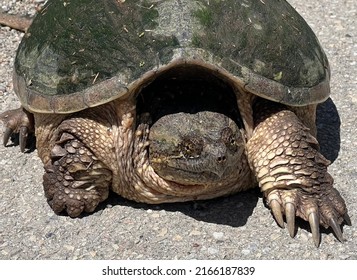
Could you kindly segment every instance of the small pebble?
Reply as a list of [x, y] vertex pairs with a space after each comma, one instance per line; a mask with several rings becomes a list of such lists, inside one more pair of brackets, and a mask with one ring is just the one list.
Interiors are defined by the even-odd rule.
[[244, 249], [240, 252], [244, 255], [249, 255], [251, 251], [248, 249]]
[[178, 241], [184, 240], [183, 239], [183, 237], [179, 235], [175, 235], [172, 240], [177, 242]]
[[216, 240], [222, 240], [224, 236], [224, 233], [222, 232], [215, 232], [214, 231], [213, 236]]
[[209, 247], [207, 251], [208, 251], [209, 254], [214, 255], [218, 253], [220, 251], [218, 249], [211, 247]]
[[64, 248], [69, 251], [74, 251], [75, 247], [71, 245], [63, 245]]
[[201, 235], [201, 232], [197, 230], [192, 230], [189, 235], [190, 236], [196, 236]]

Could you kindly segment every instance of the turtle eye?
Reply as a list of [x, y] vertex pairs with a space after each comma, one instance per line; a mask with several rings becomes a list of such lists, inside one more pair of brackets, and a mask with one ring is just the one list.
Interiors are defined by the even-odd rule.
[[187, 136], [185, 137], [184, 137], [180, 145], [180, 149], [185, 158], [194, 158], [199, 157], [203, 149], [203, 142], [202, 138], [193, 136]]
[[230, 127], [226, 127], [222, 130], [221, 137], [222, 141], [226, 144], [227, 147], [230, 151], [235, 152], [237, 149], [237, 142], [236, 135], [235, 135]]

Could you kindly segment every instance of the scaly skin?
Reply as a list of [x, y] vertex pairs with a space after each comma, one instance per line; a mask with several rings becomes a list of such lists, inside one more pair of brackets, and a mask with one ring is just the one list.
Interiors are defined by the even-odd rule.
[[326, 228], [331, 226], [334, 230], [338, 239], [342, 241], [343, 237], [339, 226], [343, 221], [347, 213], [346, 205], [337, 190], [333, 186], [333, 179], [327, 171], [327, 166], [331, 163], [321, 155], [318, 150], [319, 146], [317, 140], [310, 134], [309, 130], [299, 119], [295, 114], [283, 106], [265, 100], [258, 102], [254, 108], [255, 116], [255, 127], [252, 137], [247, 144], [247, 149], [249, 162], [259, 183], [260, 188], [266, 198], [268, 204], [279, 225], [284, 227], [283, 214], [285, 214], [289, 232], [292, 238], [295, 234], [295, 216], [300, 217], [310, 223], [314, 241], [317, 247], [320, 242], [319, 224]]

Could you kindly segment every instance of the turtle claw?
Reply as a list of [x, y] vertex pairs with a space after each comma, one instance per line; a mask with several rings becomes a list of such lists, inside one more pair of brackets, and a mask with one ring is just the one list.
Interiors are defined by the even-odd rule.
[[314, 212], [310, 213], [308, 218], [311, 230], [314, 243], [316, 247], [319, 247], [320, 241], [320, 235], [319, 220], [319, 216], [317, 212]]
[[282, 211], [280, 204], [277, 200], [273, 199], [270, 203], [270, 205], [273, 215], [280, 227], [284, 228], [284, 222], [283, 218]]
[[330, 217], [329, 224], [333, 230], [337, 238], [340, 242], [343, 242], [344, 240], [342, 232], [340, 226], [337, 221], [336, 218], [332, 217], [331, 219]]
[[285, 213], [286, 217], [287, 227], [289, 233], [292, 238], [295, 236], [295, 219], [296, 211], [295, 207], [293, 203], [286, 203], [285, 208]]
[[13, 129], [9, 128], [11, 127], [6, 127], [3, 137], [3, 145], [6, 146], [13, 132]]
[[349, 226], [352, 226], [352, 223], [350, 218], [348, 214], [349, 213], [345, 213], [343, 218], [344, 218], [345, 223]]
[[[276, 221], [280, 227], [284, 228], [284, 223], [283, 216], [285, 216], [286, 226], [291, 237], [294, 238], [296, 233], [295, 222], [297, 216], [309, 222], [313, 241], [316, 247], [319, 247], [321, 239], [320, 226], [327, 228], [331, 228], [335, 236], [340, 242], [344, 242], [343, 234], [341, 228], [341, 224], [344, 218], [344, 220], [347, 225], [351, 225], [351, 221], [346, 211], [345, 207], [339, 208], [340, 205], [328, 205], [328, 201], [324, 200], [318, 202], [313, 198], [302, 195], [297, 190], [272, 190], [267, 196], [267, 202]], [[333, 191], [330, 196], [338, 194], [337, 192]], [[321, 206], [319, 208], [318, 206], [320, 202]]]
[[28, 128], [25, 126], [24, 126], [20, 128], [19, 135], [19, 139], [20, 151], [23, 152], [24, 152], [26, 147], [28, 136]]

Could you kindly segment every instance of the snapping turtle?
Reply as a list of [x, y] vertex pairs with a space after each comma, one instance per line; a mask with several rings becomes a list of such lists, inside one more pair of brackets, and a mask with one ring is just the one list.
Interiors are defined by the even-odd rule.
[[84, 212], [91, 212], [108, 197], [109, 189], [128, 199], [152, 204], [207, 199], [239, 192], [259, 185], [278, 224], [284, 226], [284, 215], [290, 236], [295, 236], [295, 216], [309, 221], [315, 244], [320, 242], [319, 226], [331, 227], [339, 240], [343, 239], [340, 225], [343, 221], [350, 222], [344, 200], [333, 186], [333, 180], [327, 171], [328, 161], [319, 153], [315, 122], [316, 106], [329, 96], [329, 68], [327, 59], [313, 32], [297, 12], [285, 1], [236, 0], [214, 1], [199, 0], [133, 1], [101, 0], [97, 1], [81, 0], [73, 2], [49, 0], [35, 18], [20, 44], [15, 61], [14, 88], [22, 104], [21, 108], [2, 113], [1, 118], [5, 124], [4, 142], [5, 146], [13, 133], [19, 133], [21, 151], [25, 149], [28, 133], [35, 132], [37, 149], [45, 170], [43, 181], [45, 195], [51, 208], [57, 213], [65, 211], [73, 218]]

